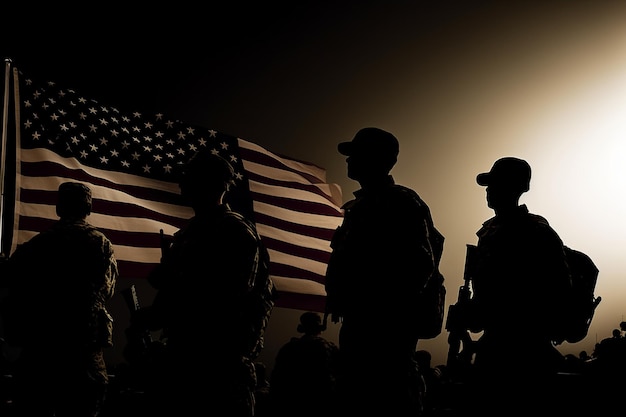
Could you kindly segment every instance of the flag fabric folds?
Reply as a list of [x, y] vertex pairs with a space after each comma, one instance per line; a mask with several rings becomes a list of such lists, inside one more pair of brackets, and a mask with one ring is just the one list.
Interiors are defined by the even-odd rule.
[[326, 183], [325, 170], [312, 164], [276, 155], [251, 142], [213, 130], [169, 119], [163, 114], [122, 113], [116, 108], [82, 96], [79, 92], [49, 82], [37, 84], [13, 67], [17, 128], [15, 206], [11, 250], [57, 220], [55, 209], [57, 187], [64, 181], [79, 181], [87, 184], [93, 191], [93, 209], [88, 221], [104, 232], [113, 243], [120, 268], [120, 278], [144, 278], [160, 259], [160, 230], [169, 237], [194, 214], [181, 200], [176, 178], [177, 168], [199, 149], [206, 148], [227, 158], [233, 165], [237, 174], [237, 184], [228, 201], [233, 208], [252, 218], [271, 255], [271, 274], [278, 290], [277, 306], [307, 310], [324, 311], [324, 278], [332, 234], [341, 221], [341, 191], [337, 185]]

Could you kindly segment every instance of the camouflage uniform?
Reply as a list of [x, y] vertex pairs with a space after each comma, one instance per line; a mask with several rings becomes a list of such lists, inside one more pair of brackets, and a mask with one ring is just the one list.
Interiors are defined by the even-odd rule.
[[[140, 310], [133, 320], [134, 324], [144, 320], [152, 330], [162, 329], [166, 350], [163, 365], [150, 391], [157, 407], [168, 406], [180, 412], [199, 413], [247, 417], [253, 415], [256, 378], [254, 362], [262, 349], [264, 333], [273, 305], [273, 285], [268, 272], [269, 256], [253, 225], [226, 204], [209, 203], [196, 210], [186, 226], [175, 233], [171, 245], [165, 247], [161, 262], [148, 279], [158, 290], [152, 305]], [[196, 183], [198, 193], [205, 185]], [[216, 161], [207, 160], [204, 168], [211, 164]], [[224, 173], [210, 172], [215, 177]], [[215, 192], [209, 184], [209, 190]]]
[[443, 238], [435, 228], [428, 207], [414, 191], [395, 183], [389, 175], [377, 188], [355, 191], [355, 199], [344, 204], [344, 221], [335, 233], [331, 245], [333, 249], [326, 274], [327, 310], [335, 319], [343, 319], [339, 337], [344, 377], [339, 386], [342, 396], [353, 395], [355, 404], [365, 399], [364, 408], [386, 403], [393, 404], [405, 411], [418, 407], [419, 399], [401, 394], [410, 392], [409, 387], [419, 383], [416, 365], [413, 357], [418, 338], [415, 330], [419, 319], [416, 300], [419, 291], [436, 270], [437, 261], [443, 249]]
[[4, 312], [6, 336], [9, 342], [22, 349], [16, 368], [16, 380], [18, 384], [17, 411], [26, 415], [51, 416], [63, 416], [73, 408], [81, 411], [82, 415], [96, 415], [102, 404], [108, 380], [103, 348], [112, 346], [112, 319], [105, 306], [114, 293], [118, 272], [112, 244], [104, 234], [80, 217], [62, 218], [51, 227], [19, 246], [5, 265], [9, 290]]

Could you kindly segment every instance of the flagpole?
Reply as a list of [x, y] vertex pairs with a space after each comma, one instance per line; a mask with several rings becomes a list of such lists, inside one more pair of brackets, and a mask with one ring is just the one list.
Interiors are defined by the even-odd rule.
[[10, 58], [5, 58], [5, 75], [3, 107], [2, 130], [0, 157], [0, 253], [3, 253], [4, 244], [3, 240], [4, 222], [4, 210], [5, 188], [5, 169], [6, 153], [8, 113], [10, 84], [11, 60]]

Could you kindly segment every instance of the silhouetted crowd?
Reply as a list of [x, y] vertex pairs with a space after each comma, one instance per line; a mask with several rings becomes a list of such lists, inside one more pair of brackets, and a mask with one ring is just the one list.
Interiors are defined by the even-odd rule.
[[[6, 291], [1, 310], [6, 340], [2, 340], [2, 416], [21, 417], [105, 417], [169, 415], [217, 415], [229, 417], [345, 416], [377, 414], [404, 417], [610, 411], [626, 386], [622, 380], [626, 370], [626, 322], [597, 344], [591, 354], [562, 355], [556, 347], [562, 341], [573, 284], [563, 242], [545, 218], [532, 212], [518, 200], [530, 188], [531, 168], [527, 161], [514, 157], [498, 158], [488, 172], [477, 174], [476, 184], [485, 187], [487, 204], [495, 213], [477, 229], [478, 244], [468, 246], [467, 276], [471, 276], [472, 292], [462, 315], [448, 315], [450, 326], [448, 363], [433, 366], [431, 353], [417, 347], [420, 340], [434, 337], [431, 329], [426, 337], [422, 331], [434, 322], [440, 334], [443, 318], [424, 313], [426, 289], [444, 280], [439, 269], [445, 238], [437, 229], [428, 205], [414, 190], [396, 183], [390, 172], [398, 160], [399, 143], [393, 133], [367, 126], [336, 148], [346, 159], [348, 177], [361, 186], [342, 207], [344, 217], [333, 235], [325, 282], [325, 312], [303, 312], [295, 335], [279, 351], [271, 370], [258, 360], [276, 297], [268, 252], [252, 220], [231, 209], [226, 197], [239, 178], [229, 162], [207, 149], [197, 151], [177, 173], [181, 195], [193, 210], [193, 216], [171, 236], [162, 235], [161, 261], [147, 278], [157, 292], [151, 305], [131, 310], [124, 364], [104, 364], [103, 349], [111, 347], [112, 320], [106, 307], [116, 287], [118, 272], [112, 245], [103, 233], [85, 221], [92, 208], [91, 188], [78, 182], [58, 185], [57, 219], [50, 228], [20, 245], [2, 264], [0, 287]], [[340, 324], [337, 346], [323, 337], [327, 320]], [[477, 334], [477, 340], [459, 335], [458, 331]], [[148, 336], [159, 331], [158, 341]]]

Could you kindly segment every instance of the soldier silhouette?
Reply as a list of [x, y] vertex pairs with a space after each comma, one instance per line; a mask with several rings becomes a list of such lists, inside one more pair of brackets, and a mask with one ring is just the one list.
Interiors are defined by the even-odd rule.
[[358, 182], [361, 188], [354, 193], [354, 198], [343, 205], [344, 219], [332, 238], [332, 252], [326, 273], [327, 311], [334, 322], [340, 322], [339, 343], [342, 368], [338, 381], [339, 412], [343, 415], [363, 415], [374, 410], [385, 410], [386, 414], [397, 416], [414, 416], [422, 411], [420, 390], [422, 386], [414, 356], [418, 339], [417, 331], [418, 315], [416, 311], [418, 293], [438, 270], [438, 264], [443, 248], [443, 237], [434, 226], [429, 207], [414, 190], [396, 183], [390, 172], [396, 163], [399, 152], [399, 142], [393, 134], [375, 127], [367, 127], [358, 131], [352, 140], [338, 144], [338, 151], [346, 157], [348, 177]]
[[182, 415], [208, 414], [249, 417], [254, 413], [256, 378], [255, 362], [263, 346], [264, 332], [273, 307], [273, 288], [268, 269], [269, 256], [253, 224], [238, 213], [231, 210], [225, 200], [226, 194], [234, 184], [234, 170], [224, 158], [206, 151], [199, 151], [182, 168], [179, 184], [182, 195], [194, 211], [194, 215], [185, 226], [175, 233], [171, 245], [164, 245], [161, 262], [149, 278], [158, 291], [152, 304], [137, 311], [131, 320], [135, 326], [147, 325], [152, 330], [162, 330], [165, 346], [162, 375], [156, 379], [150, 390], [157, 411], [167, 410]]
[[64, 417], [69, 416], [96, 416], [102, 411], [107, 392], [109, 379], [103, 350], [112, 346], [113, 321], [107, 310], [107, 304], [114, 293], [118, 272], [112, 244], [106, 236], [85, 220], [92, 210], [92, 196], [90, 188], [79, 182], [64, 182], [58, 186], [56, 212], [59, 218], [51, 227], [17, 247], [4, 266], [3, 274], [8, 286], [8, 296], [4, 314], [7, 340], [22, 350], [14, 368], [15, 390], [14, 407], [16, 416]]
[[476, 404], [491, 411], [509, 411], [512, 404], [527, 411], [549, 406], [556, 375], [565, 360], [551, 341], [551, 336], [559, 325], [560, 318], [571, 283], [561, 238], [543, 216], [530, 213], [526, 205], [519, 203], [521, 195], [530, 189], [531, 167], [525, 160], [514, 157], [505, 157], [495, 161], [490, 171], [477, 175], [476, 182], [486, 188], [486, 201], [496, 215], [484, 222], [478, 233], [476, 270], [472, 273], [473, 296], [471, 303], [475, 315], [473, 322], [474, 331], [484, 331], [476, 345], [475, 365], [480, 384], [476, 392], [484, 394]]

